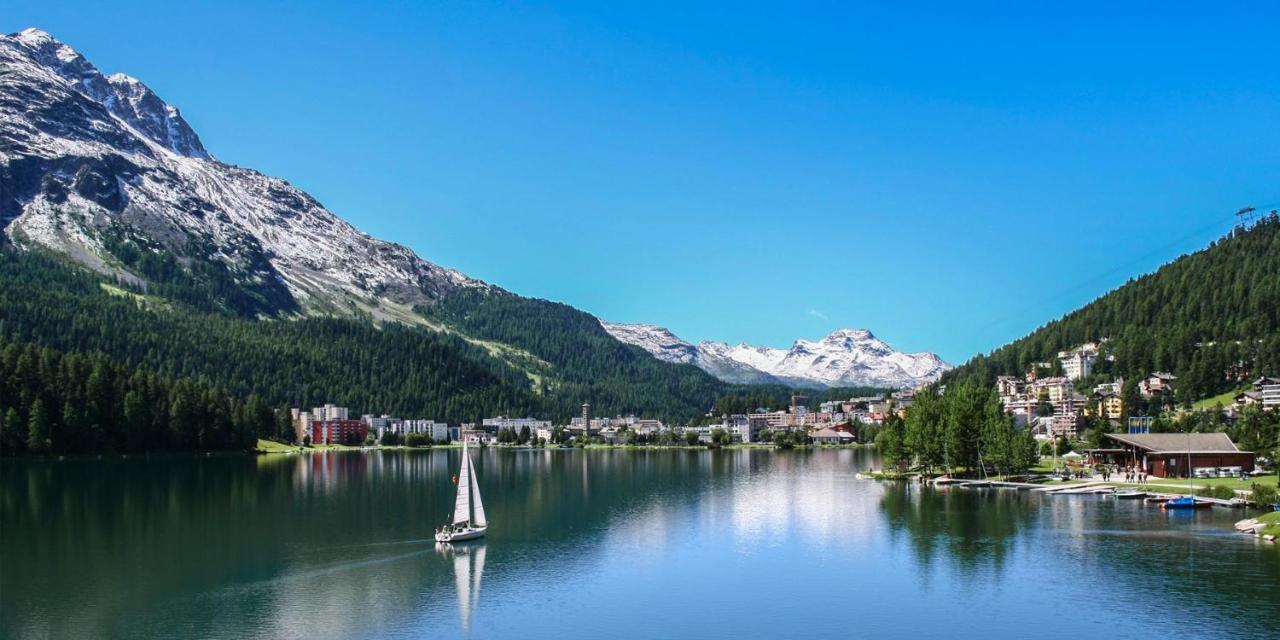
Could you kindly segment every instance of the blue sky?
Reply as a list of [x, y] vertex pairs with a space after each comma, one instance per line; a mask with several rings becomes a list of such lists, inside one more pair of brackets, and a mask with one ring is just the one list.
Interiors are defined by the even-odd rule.
[[855, 6], [844, 3], [404, 3], [369, 7], [361, 3], [105, 3], [62, 0], [3, 6], [0, 25], [6, 33], [37, 25], [81, 51], [105, 71], [134, 74], [179, 108], [218, 158], [288, 179], [370, 234], [409, 245], [426, 258], [520, 293], [564, 301], [611, 320], [664, 324], [683, 337], [787, 345], [796, 337], [816, 338], [838, 327], [866, 327], [902, 350], [934, 350], [953, 362], [989, 350], [1228, 230], [1234, 209], [1280, 201], [1280, 47], [1275, 34], [1280, 8], [1264, 3], [968, 3]]

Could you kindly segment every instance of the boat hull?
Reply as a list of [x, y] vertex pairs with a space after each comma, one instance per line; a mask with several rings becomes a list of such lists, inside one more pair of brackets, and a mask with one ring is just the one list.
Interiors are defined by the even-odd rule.
[[470, 528], [449, 532], [440, 532], [435, 534], [435, 540], [438, 542], [457, 542], [476, 539], [483, 537], [487, 531], [487, 527], [480, 527], [476, 528]]
[[1185, 497], [1181, 498], [1175, 498], [1165, 502], [1160, 505], [1161, 509], [1172, 510], [1183, 510], [1205, 508], [1211, 507], [1211, 503], [1196, 501], [1194, 498]]

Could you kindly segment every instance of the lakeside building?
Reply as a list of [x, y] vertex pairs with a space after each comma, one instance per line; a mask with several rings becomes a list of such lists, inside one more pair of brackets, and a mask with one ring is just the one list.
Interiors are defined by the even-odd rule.
[[376, 435], [376, 437], [381, 438], [382, 434], [388, 431], [397, 432], [401, 431], [403, 427], [403, 420], [386, 415], [376, 416], [372, 414], [366, 414], [361, 417], [361, 421], [367, 425], [370, 431]]
[[652, 419], [636, 419], [632, 416], [632, 420], [629, 424], [630, 428], [640, 435], [655, 435], [665, 428], [664, 424], [660, 420]]
[[[295, 439], [296, 442], [302, 442], [306, 437], [310, 437], [312, 442], [317, 443], [327, 442], [327, 440], [317, 438], [314, 425], [319, 422], [324, 423], [349, 420], [349, 412], [348, 408], [330, 404], [326, 404], [320, 407], [315, 407], [309, 412], [295, 408], [291, 408], [291, 414]], [[340, 439], [333, 442], [342, 442]]]
[[347, 407], [343, 407], [330, 404], [326, 404], [321, 407], [314, 407], [310, 413], [312, 419], [318, 421], [349, 420], [349, 411]]
[[412, 433], [418, 433], [426, 436], [437, 442], [447, 442], [453, 439], [450, 435], [451, 429], [447, 424], [428, 419], [411, 419], [402, 421], [402, 428], [401, 435], [406, 435]]
[[312, 420], [307, 431], [313, 444], [354, 444], [363, 443], [367, 437], [369, 432], [368, 427], [363, 421], [346, 419], [335, 419], [331, 420]]
[[381, 440], [385, 433], [393, 433], [403, 436], [413, 433], [422, 434], [438, 442], [446, 442], [452, 439], [450, 435], [450, 430], [447, 424], [428, 419], [403, 419], [386, 415], [376, 416], [369, 413], [361, 417], [361, 421], [368, 427], [368, 432], [373, 433], [376, 439]]
[[1134, 465], [1154, 477], [1167, 478], [1185, 478], [1191, 476], [1217, 476], [1224, 471], [1229, 473], [1250, 472], [1254, 470], [1255, 453], [1239, 450], [1226, 433], [1205, 433], [1105, 434], [1107, 438], [1117, 443], [1115, 448], [1089, 450], [1090, 462], [1097, 464], [1113, 464], [1123, 467]]
[[763, 428], [774, 429], [778, 429], [790, 427], [793, 423], [793, 415], [785, 411], [778, 411], [764, 412], [757, 409], [757, 412], [748, 415], [748, 420], [756, 420], [758, 424], [762, 422]]
[[486, 445], [496, 443], [496, 435], [485, 429], [475, 427], [474, 423], [469, 423], [460, 430], [460, 440], [469, 444]]
[[550, 421], [540, 420], [531, 417], [517, 418], [511, 418], [499, 416], [494, 418], [486, 418], [482, 420], [482, 425], [484, 429], [492, 432], [496, 432], [505, 429], [510, 429], [518, 433], [522, 428], [528, 427], [532, 433], [539, 429], [552, 426]]
[[814, 444], [826, 444], [830, 445], [851, 444], [856, 442], [856, 437], [853, 433], [843, 430], [838, 430], [831, 428], [822, 428], [809, 433], [809, 436]]

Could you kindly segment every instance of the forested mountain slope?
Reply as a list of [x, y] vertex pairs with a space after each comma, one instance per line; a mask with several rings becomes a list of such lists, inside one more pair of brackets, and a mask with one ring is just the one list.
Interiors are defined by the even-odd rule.
[[989, 384], [998, 375], [1023, 375], [1033, 363], [1054, 361], [1058, 351], [1088, 342], [1106, 339], [1102, 351], [1115, 359], [1099, 363], [1098, 377], [1123, 376], [1129, 385], [1153, 371], [1169, 371], [1178, 376], [1178, 401], [1191, 401], [1237, 387], [1251, 377], [1280, 374], [1280, 219], [1272, 213], [1248, 228], [1239, 227], [1201, 251], [1185, 255], [1149, 274], [1132, 280], [1092, 302], [987, 355], [978, 356], [942, 377], [944, 384], [972, 378]]

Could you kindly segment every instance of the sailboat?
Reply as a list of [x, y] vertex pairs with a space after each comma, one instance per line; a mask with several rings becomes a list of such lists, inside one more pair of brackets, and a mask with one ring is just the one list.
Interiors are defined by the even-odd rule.
[[480, 494], [477, 478], [469, 452], [464, 440], [460, 470], [457, 482], [457, 493], [452, 521], [435, 532], [435, 540], [439, 542], [455, 542], [476, 539], [484, 536], [487, 530], [487, 522]]

